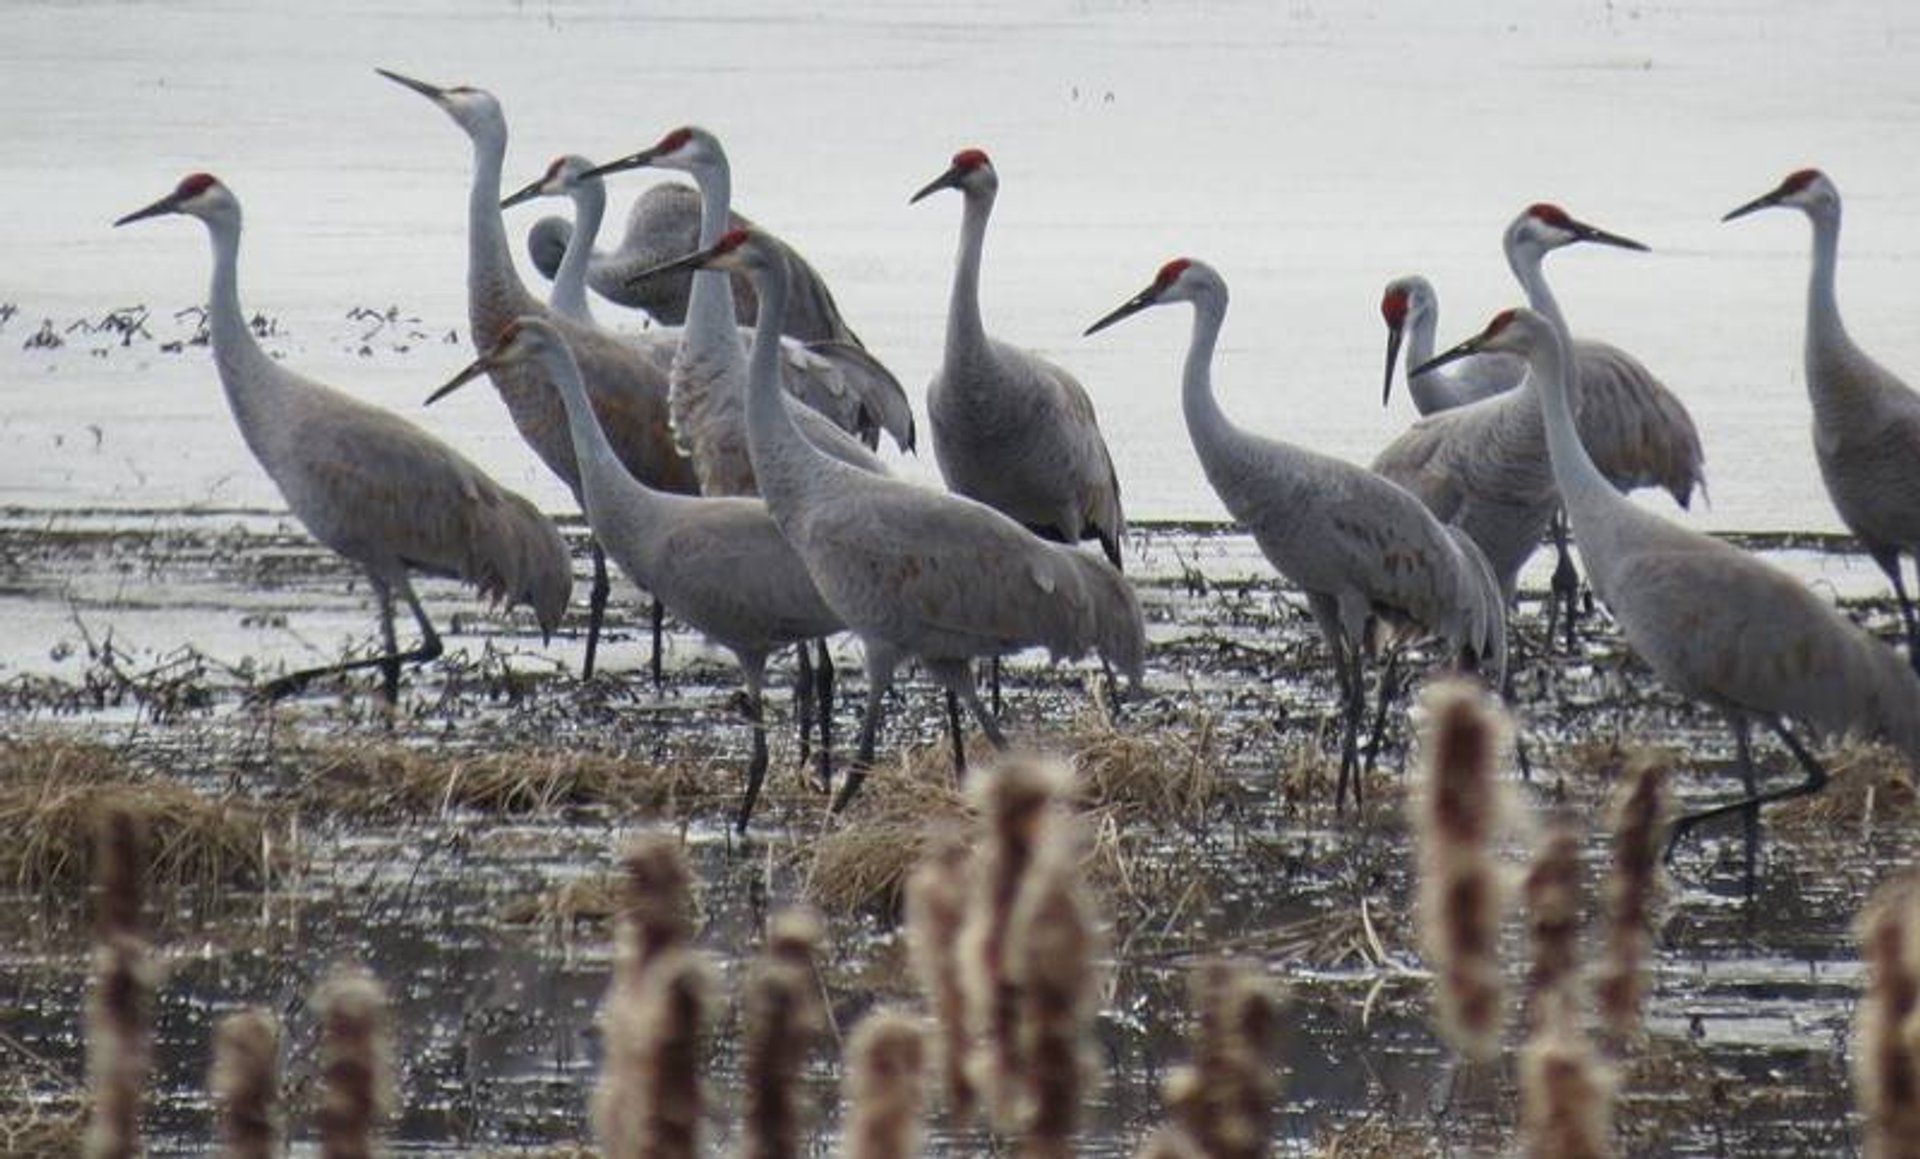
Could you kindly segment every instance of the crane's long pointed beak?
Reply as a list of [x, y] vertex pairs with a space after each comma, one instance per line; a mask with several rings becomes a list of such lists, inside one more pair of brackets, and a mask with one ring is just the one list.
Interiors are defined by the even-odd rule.
[[171, 193], [146, 206], [121, 217], [112, 224], [117, 227], [144, 219], [176, 212], [178, 201], [177, 195]]
[[1731, 221], [1762, 209], [1775, 206], [1783, 195], [1782, 190], [1776, 189], [1754, 199], [1723, 215], [1722, 222]]
[[1389, 341], [1386, 355], [1382, 402], [1383, 408], [1389, 405], [1394, 377], [1394, 373], [1403, 339], [1404, 330], [1402, 326], [1390, 326], [1389, 331]]
[[684, 270], [710, 268], [709, 263], [724, 250], [720, 244], [712, 246], [650, 268], [631, 277], [625, 282], [629, 286], [635, 286], [652, 279]]
[[375, 71], [380, 75], [437, 102], [442, 101], [446, 91], [440, 87], [382, 68], [376, 67]]
[[942, 189], [958, 187], [963, 171], [956, 167], [950, 167], [946, 172], [923, 187], [911, 197], [909, 203], [913, 204]]
[[1089, 336], [1114, 324], [1157, 303], [1160, 287], [1156, 283], [1137, 294], [1096, 321], [1083, 332], [1083, 336]]
[[490, 371], [497, 363], [490, 353], [479, 357], [459, 372], [451, 379], [428, 396], [422, 405], [430, 406], [454, 392], [464, 385]]
[[581, 179], [601, 177], [611, 174], [649, 166], [656, 159], [663, 154], [663, 150], [656, 145], [624, 157], [597, 166], [582, 174]]
[[546, 181], [545, 174], [503, 199], [500, 204], [501, 209], [507, 209], [533, 199], [541, 195]]
[[1575, 222], [1575, 231], [1579, 240], [1641, 252], [1649, 252], [1649, 247], [1635, 240], [1600, 229], [1582, 222]]
[[1480, 352], [1487, 336], [1483, 333], [1469, 338], [1446, 351], [1429, 359], [1409, 372], [1410, 379], [1457, 360]]

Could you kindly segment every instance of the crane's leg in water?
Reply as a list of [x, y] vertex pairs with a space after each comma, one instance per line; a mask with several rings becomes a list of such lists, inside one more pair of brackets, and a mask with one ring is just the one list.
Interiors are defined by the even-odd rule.
[[816, 642], [817, 660], [815, 667], [817, 686], [817, 717], [819, 733], [818, 772], [822, 791], [830, 791], [832, 771], [832, 726], [836, 673], [827, 642], [824, 638]]
[[886, 694], [891, 685], [899, 657], [868, 642], [866, 649], [865, 664], [868, 682], [866, 701], [855, 759], [843, 780], [841, 791], [832, 803], [831, 811], [840, 813], [858, 792], [873, 761]]
[[736, 832], [744, 835], [763, 785], [769, 762], [769, 758], [763, 708], [764, 658], [743, 659], [742, 665], [746, 686], [745, 707], [752, 730], [752, 753], [748, 767], [745, 791], [735, 825]]
[[811, 758], [812, 723], [814, 712], [815, 679], [813, 674], [810, 649], [805, 641], [796, 645], [796, 671], [794, 693], [794, 711], [797, 723], [799, 752], [798, 763], [804, 767]]
[[1376, 709], [1370, 736], [1364, 751], [1366, 771], [1371, 772], [1375, 765], [1377, 755], [1382, 743], [1390, 706], [1396, 698], [1399, 690], [1398, 673], [1399, 647], [1390, 649], [1376, 685]]
[[992, 709], [996, 717], [1002, 712], [1001, 672], [1001, 657], [997, 654], [990, 659], [990, 690]]
[[596, 538], [590, 541], [590, 552], [593, 565], [593, 577], [589, 593], [589, 619], [582, 673], [582, 680], [592, 679], [595, 669], [598, 644], [610, 591], [605, 552]]
[[1740, 744], [1743, 761], [1742, 774], [1750, 793], [1743, 799], [1682, 816], [1675, 821], [1668, 838], [1667, 855], [1669, 859], [1680, 840], [1700, 824], [1737, 812], [1752, 812], [1755, 821], [1750, 833], [1757, 851], [1757, 812], [1760, 806], [1781, 800], [1812, 794], [1823, 789], [1829, 778], [1827, 772], [1778, 717], [1764, 717], [1763, 720], [1794, 756], [1805, 774], [1803, 781], [1765, 792], [1755, 792], [1755, 779], [1750, 754], [1741, 739], [1741, 728], [1735, 727], [1736, 742]]
[[[1899, 550], [1888, 551], [1874, 550], [1872, 556], [1891, 581], [1899, 604], [1906, 632], [1909, 652], [1909, 661], [1916, 672], [1920, 674], [1920, 617], [1905, 587]], [[1920, 555], [1916, 555], [1916, 563], [1920, 566]]]
[[650, 668], [652, 680], [656, 691], [663, 687], [663, 669], [662, 665], [664, 610], [663, 604], [656, 595], [652, 600], [651, 613], [651, 645]]
[[[397, 698], [399, 671], [403, 665], [431, 661], [444, 653], [442, 642], [403, 573], [395, 582], [370, 576], [381, 610], [384, 651], [381, 655], [296, 671], [268, 682], [249, 698], [257, 702], [271, 702], [298, 693], [316, 678], [378, 667], [383, 673], [383, 694], [391, 705]], [[398, 585], [417, 623], [422, 639], [420, 645], [408, 652], [397, 651], [392, 620], [391, 586]]]
[[[1345, 717], [1340, 785], [1343, 790], [1351, 781], [1353, 799], [1357, 814], [1362, 804], [1362, 777], [1358, 749], [1360, 727], [1365, 715], [1365, 692], [1366, 688], [1365, 657], [1360, 648], [1352, 648], [1350, 657], [1352, 678], [1345, 710]], [[1345, 794], [1336, 791], [1336, 812], [1339, 808]]]
[[1548, 614], [1547, 648], [1551, 650], [1561, 605], [1565, 607], [1564, 629], [1567, 653], [1571, 654], [1576, 650], [1575, 626], [1580, 585], [1580, 575], [1573, 562], [1568, 545], [1568, 531], [1564, 508], [1555, 513], [1551, 525], [1551, 533], [1557, 556], [1556, 567], [1551, 579]]
[[961, 679], [959, 695], [981, 728], [983, 733], [994, 748], [1003, 751], [1008, 748], [1008, 743], [996, 717], [989, 713], [981, 701], [973, 684], [970, 668], [963, 668], [957, 675]]
[[960, 716], [958, 697], [955, 691], [950, 686], [945, 693], [945, 700], [948, 729], [952, 747], [956, 782], [963, 782], [967, 772], [967, 764], [962, 722]]

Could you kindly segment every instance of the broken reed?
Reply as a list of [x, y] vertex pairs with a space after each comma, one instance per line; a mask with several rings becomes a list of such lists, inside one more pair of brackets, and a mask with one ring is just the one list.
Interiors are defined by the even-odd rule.
[[1422, 699], [1427, 721], [1420, 789], [1414, 799], [1414, 826], [1419, 855], [1419, 915], [1422, 939], [1437, 975], [1439, 1026], [1444, 1036], [1470, 1060], [1488, 1062], [1497, 1054], [1502, 1011], [1499, 935], [1502, 893], [1499, 869], [1490, 848], [1503, 808], [1503, 787], [1497, 778], [1498, 754], [1505, 749], [1507, 731], [1504, 716], [1478, 687], [1462, 680], [1433, 683]]

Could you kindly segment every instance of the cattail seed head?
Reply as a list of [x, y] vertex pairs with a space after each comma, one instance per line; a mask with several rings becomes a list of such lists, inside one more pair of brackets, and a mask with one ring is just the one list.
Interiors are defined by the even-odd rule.
[[603, 1153], [611, 1159], [695, 1159], [699, 1154], [704, 1098], [701, 1084], [703, 1035], [713, 982], [703, 960], [691, 950], [673, 946], [652, 959], [636, 984], [611, 986], [602, 1021], [605, 1049], [603, 1069], [592, 1100], [592, 1119]]
[[1016, 1032], [1020, 1038], [1018, 1056], [1027, 1069], [1021, 1119], [1026, 1132], [1019, 1153], [1032, 1156], [1068, 1156], [1094, 1073], [1090, 1037], [1099, 998], [1094, 966], [1101, 934], [1078, 877], [1078, 849], [1063, 818], [1059, 824], [1050, 826], [1017, 897], [1008, 932], [1008, 971], [1016, 992]]
[[1581, 908], [1581, 873], [1579, 836], [1569, 823], [1555, 821], [1546, 828], [1523, 886], [1533, 958], [1527, 982], [1528, 1026], [1537, 1029], [1551, 1019], [1562, 1025], [1573, 1024], [1577, 1001], [1574, 983], [1578, 967]]
[[1478, 688], [1461, 680], [1432, 684], [1423, 699], [1427, 723], [1424, 772], [1414, 804], [1420, 873], [1418, 914], [1423, 943], [1438, 975], [1437, 1000], [1441, 1031], [1462, 1053], [1477, 1061], [1489, 1061], [1497, 1051], [1502, 1009], [1498, 932], [1504, 892], [1490, 844], [1504, 809], [1503, 787], [1495, 775], [1507, 732], [1504, 716]]
[[1528, 1159], [1605, 1159], [1613, 1154], [1611, 1111], [1615, 1080], [1609, 1067], [1599, 1059], [1574, 1027], [1550, 1024], [1536, 1031], [1522, 1052], [1520, 1079], [1522, 1094], [1521, 1130]]
[[813, 956], [820, 934], [820, 921], [807, 910], [787, 910], [775, 915], [770, 925], [765, 954], [751, 967], [743, 999], [743, 1048], [744, 1128], [741, 1152], [743, 1159], [788, 1159], [800, 1153], [800, 1124], [795, 1089], [810, 1049], [826, 1026], [826, 1016], [815, 975]]
[[617, 954], [625, 961], [623, 972], [633, 977], [645, 972], [651, 962], [666, 950], [689, 943], [693, 933], [690, 873], [681, 844], [670, 837], [649, 834], [635, 838], [626, 846], [621, 857], [622, 882]]
[[910, 960], [935, 1021], [938, 1050], [945, 1082], [949, 1119], [956, 1127], [971, 1119], [976, 1097], [967, 1068], [971, 1040], [967, 1027], [966, 993], [961, 981], [960, 943], [970, 889], [971, 851], [956, 836], [936, 841], [912, 871], [905, 886], [905, 920]]
[[1198, 1017], [1192, 1064], [1182, 1080], [1168, 1082], [1169, 1103], [1186, 1138], [1212, 1159], [1260, 1159], [1267, 1154], [1271, 1115], [1280, 1085], [1273, 1058], [1278, 1046], [1281, 997], [1273, 983], [1256, 969], [1244, 963], [1216, 960], [1202, 964], [1191, 977], [1192, 1001]]
[[1596, 985], [1596, 1000], [1605, 1037], [1617, 1048], [1632, 1040], [1638, 1030], [1645, 985], [1645, 960], [1649, 951], [1651, 916], [1659, 892], [1660, 854], [1665, 835], [1666, 766], [1645, 754], [1627, 762], [1611, 814], [1612, 854], [1605, 899], [1605, 946], [1600, 975]]
[[82, 1152], [91, 1159], [116, 1159], [141, 1153], [139, 1117], [152, 1064], [152, 1009], [156, 977], [142, 929], [146, 856], [144, 834], [136, 818], [124, 808], [112, 807], [102, 817], [95, 844], [96, 936], [91, 987], [86, 1004], [87, 1062], [91, 1104]]
[[225, 1142], [226, 1154], [234, 1159], [271, 1159], [279, 1153], [280, 1076], [279, 1071], [280, 1028], [272, 1013], [252, 1007], [226, 1016], [217, 1026], [214, 1039], [214, 1056], [209, 1080], [219, 1111], [220, 1133]]
[[385, 991], [372, 975], [358, 968], [337, 969], [322, 985], [315, 999], [320, 1031], [321, 1102], [315, 1116], [322, 1155], [328, 1159], [371, 1159], [376, 1124], [390, 1112], [393, 1103], [389, 1014]]
[[918, 1154], [920, 1116], [925, 1094], [926, 1042], [922, 1020], [901, 1011], [881, 1008], [868, 1014], [854, 1030], [847, 1047], [847, 1069], [850, 1092], [850, 1109], [843, 1150], [844, 1159], [911, 1159]]
[[1920, 1052], [1915, 1031], [1920, 1025], [1920, 879], [1908, 875], [1883, 885], [1862, 913], [1859, 932], [1868, 982], [1856, 1016], [1853, 1066], [1857, 1101], [1867, 1121], [1866, 1153], [1872, 1159], [1920, 1155]]

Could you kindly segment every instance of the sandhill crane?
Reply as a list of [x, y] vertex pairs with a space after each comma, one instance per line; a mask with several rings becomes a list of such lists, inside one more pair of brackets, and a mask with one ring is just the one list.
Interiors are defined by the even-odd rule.
[[[647, 312], [656, 322], [671, 326], [683, 325], [688, 307], [691, 281], [688, 271], [641, 280], [635, 278], [696, 249], [703, 205], [697, 191], [676, 181], [651, 186], [634, 200], [620, 246], [612, 251], [591, 251], [587, 279], [593, 290], [607, 300]], [[771, 242], [781, 245], [789, 266], [790, 310], [784, 334], [804, 343], [837, 342], [861, 345], [859, 338], [843, 318], [824, 280], [795, 250], [769, 235]], [[546, 217], [535, 223], [526, 239], [529, 257], [543, 277], [554, 278], [571, 239], [572, 227], [561, 217]], [[741, 276], [731, 280], [737, 321], [752, 324], [758, 306], [750, 282]], [[729, 227], [760, 228], [738, 212], [730, 214]]]
[[1376, 643], [1438, 635], [1471, 664], [1489, 660], [1495, 688], [1502, 682], [1505, 650], [1504, 600], [1483, 554], [1460, 528], [1443, 525], [1412, 495], [1369, 469], [1240, 429], [1221, 411], [1213, 390], [1210, 367], [1230, 297], [1224, 279], [1206, 263], [1181, 257], [1165, 264], [1149, 286], [1087, 328], [1089, 335], [1151, 306], [1191, 301], [1195, 315], [1182, 384], [1182, 407], [1191, 441], [1212, 487], [1235, 519], [1247, 527], [1271, 564], [1304, 591], [1333, 659], [1344, 705], [1345, 725], [1335, 808], [1342, 807], [1351, 776], [1356, 806], [1360, 799], [1358, 733], [1365, 710], [1365, 662]]
[[[1567, 387], [1576, 373], [1564, 324], [1524, 308], [1500, 313], [1482, 333], [1442, 355], [1428, 366], [1477, 352], [1510, 352], [1526, 357], [1543, 409], [1552, 464], [1589, 580], [1614, 615], [1631, 649], [1675, 690], [1720, 709], [1731, 724], [1747, 794], [1742, 800], [1685, 816], [1674, 829], [1675, 840], [1704, 820], [1746, 811], [1748, 882], [1752, 883], [1759, 805], [1820, 790], [1828, 777], [1821, 766], [1787, 727], [1792, 719], [1828, 735], [1852, 733], [1892, 743], [1920, 770], [1920, 682], [1893, 650], [1866, 635], [1792, 577], [1715, 538], [1677, 526], [1625, 500], [1587, 454], [1575, 424]], [[1749, 733], [1756, 720], [1777, 734], [1806, 773], [1800, 783], [1760, 792], [1751, 758]]]
[[[560, 327], [581, 368], [596, 413], [626, 468], [653, 487], [686, 493], [697, 489], [690, 463], [674, 447], [667, 414], [667, 373], [675, 344], [646, 336], [628, 340], [550, 311], [528, 292], [513, 264], [499, 204], [502, 170], [509, 131], [500, 105], [492, 93], [466, 86], [443, 88], [380, 68], [377, 73], [427, 98], [449, 115], [473, 143], [474, 164], [469, 203], [469, 319], [476, 352], [484, 351], [509, 322], [526, 315], [549, 317]], [[523, 439], [579, 499], [581, 486], [561, 400], [537, 369], [521, 366], [495, 370], [490, 376]], [[583, 676], [592, 677], [599, 634], [610, 589], [603, 548], [596, 541], [592, 548], [594, 574]], [[661, 682], [662, 608], [654, 601], [651, 668], [656, 686]]]
[[776, 523], [801, 556], [825, 601], [862, 641], [869, 684], [856, 762], [834, 807], [851, 800], [873, 758], [885, 695], [901, 659], [917, 658], [949, 694], [949, 720], [959, 758], [957, 701], [963, 700], [992, 743], [1005, 744], [998, 725], [979, 702], [969, 667], [974, 658], [1027, 647], [1042, 646], [1055, 656], [1076, 657], [1092, 650], [1137, 683], [1144, 658], [1144, 629], [1138, 601], [1122, 575], [1102, 559], [1038, 539], [997, 511], [975, 501], [862, 471], [830, 459], [800, 436], [780, 398], [773, 361], [787, 289], [781, 254], [752, 231], [732, 230], [715, 245], [681, 260], [685, 266], [743, 271], [753, 278], [761, 306], [749, 375], [747, 425], [757, 479]]
[[1069, 544], [1095, 537], [1114, 566], [1120, 567], [1125, 524], [1116, 474], [1086, 391], [1068, 372], [1044, 358], [987, 336], [979, 307], [980, 267], [986, 229], [998, 188], [998, 176], [985, 152], [968, 148], [954, 155], [949, 169], [912, 195], [915, 203], [942, 189], [960, 190], [964, 203], [960, 242], [949, 308], [943, 362], [928, 388], [928, 411], [936, 460], [950, 490], [993, 507], [1045, 538]]
[[[694, 273], [685, 325], [671, 371], [670, 409], [676, 437], [691, 457], [704, 494], [748, 495], [757, 493], [746, 443], [744, 415], [746, 356], [728, 291], [728, 276], [715, 270]], [[860, 428], [863, 414], [873, 416], [873, 425], [885, 425], [903, 450], [913, 446], [913, 417], [902, 388], [889, 372], [859, 346], [827, 343], [814, 348], [821, 356], [803, 368], [783, 359], [784, 381], [806, 406], [796, 407], [795, 419], [804, 436], [834, 457], [869, 470], [884, 470], [877, 459], [846, 432]], [[589, 179], [649, 166], [681, 169], [694, 175], [704, 202], [697, 249], [712, 245], [727, 229], [732, 174], [719, 139], [704, 129], [685, 127], [670, 131], [658, 144], [587, 171]]]
[[587, 297], [587, 275], [592, 243], [604, 217], [606, 196], [603, 182], [582, 179], [595, 165], [591, 160], [576, 154], [557, 156], [541, 176], [500, 201], [502, 211], [540, 196], [567, 196], [573, 204], [574, 218], [564, 252], [551, 277], [548, 305], [556, 312], [586, 325], [598, 325]]
[[762, 706], [766, 660], [775, 648], [821, 638], [842, 630], [842, 623], [823, 602], [801, 561], [758, 498], [685, 496], [654, 490], [631, 476], [611, 448], [587, 398], [577, 365], [558, 330], [544, 319], [529, 316], [509, 325], [492, 348], [448, 383], [451, 388], [498, 367], [533, 361], [556, 387], [566, 407], [577, 461], [581, 464], [585, 510], [596, 537], [635, 583], [659, 596], [674, 615], [733, 653], [743, 674], [753, 743], [744, 795], [735, 828], [745, 833], [769, 763]]
[[[1409, 370], [1433, 358], [1438, 322], [1438, 299], [1430, 281], [1418, 275], [1407, 275], [1391, 280], [1382, 292], [1381, 313], [1389, 332], [1382, 400], [1383, 407], [1390, 400], [1396, 367], [1404, 340]], [[1525, 364], [1514, 358], [1480, 357], [1408, 379], [1408, 392], [1419, 415], [1431, 415], [1505, 392], [1518, 385], [1525, 372]]]
[[1845, 525], [1860, 540], [1893, 585], [1905, 625], [1910, 662], [1920, 671], [1920, 619], [1902, 579], [1901, 554], [1920, 558], [1920, 396], [1860, 349], [1847, 334], [1838, 309], [1835, 283], [1842, 200], [1832, 180], [1817, 169], [1802, 169], [1788, 176], [1776, 189], [1724, 215], [1727, 221], [1769, 206], [1802, 209], [1813, 226], [1813, 261], [1809, 284], [1804, 361], [1807, 387], [1813, 403], [1814, 449], [1826, 488]]
[[[562, 617], [573, 583], [566, 545], [553, 523], [524, 498], [501, 487], [453, 449], [406, 421], [283, 367], [261, 349], [240, 306], [236, 278], [243, 211], [237, 198], [213, 176], [201, 172], [184, 178], [170, 194], [116, 221], [116, 226], [170, 213], [192, 216], [205, 223], [212, 243], [213, 268], [208, 317], [214, 360], [233, 415], [250, 450], [272, 478], [295, 516], [315, 539], [364, 569], [379, 603], [384, 651], [380, 656], [297, 671], [272, 681], [260, 693], [268, 700], [290, 695], [320, 676], [379, 666], [387, 702], [396, 702], [401, 665], [429, 661], [442, 653], [442, 643], [409, 580], [409, 570], [454, 576], [476, 585], [484, 596], [532, 605], [543, 632], [551, 633]], [[392, 597], [398, 593], [412, 613], [423, 639], [412, 651], [400, 652], [396, 643]]]

